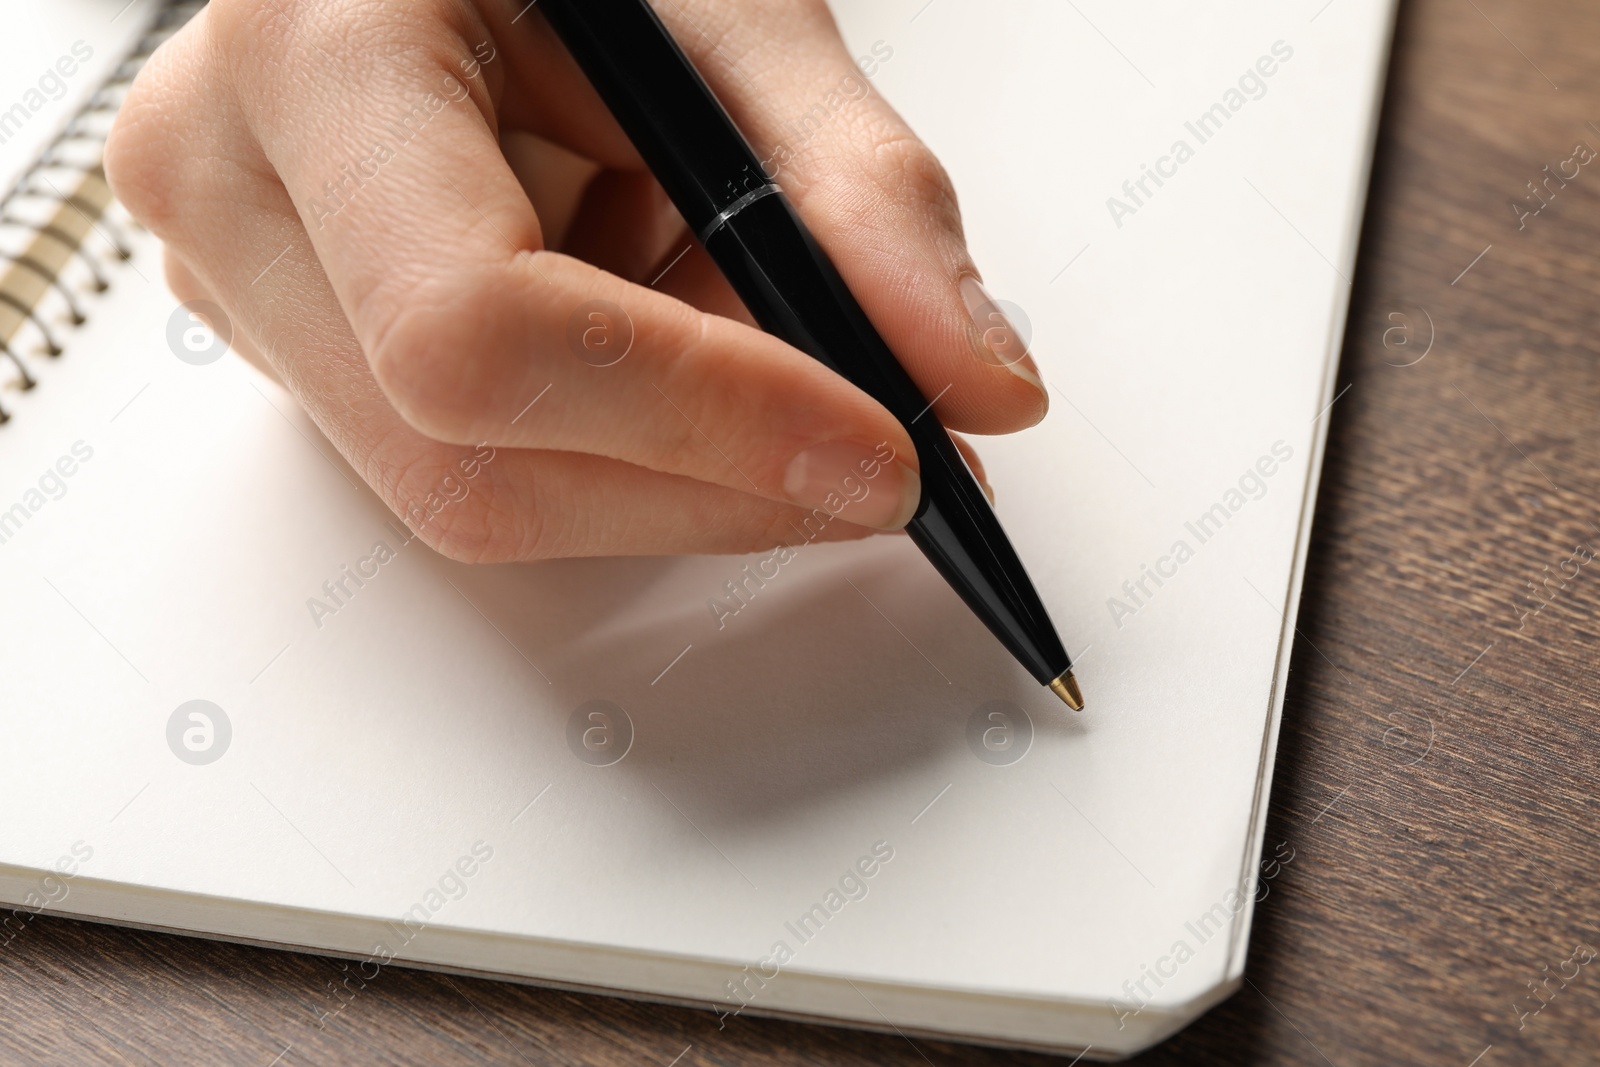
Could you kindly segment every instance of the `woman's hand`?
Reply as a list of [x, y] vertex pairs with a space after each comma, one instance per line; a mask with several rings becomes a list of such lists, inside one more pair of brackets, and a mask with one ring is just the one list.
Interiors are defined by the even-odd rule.
[[[750, 551], [800, 540], [804, 517], [860, 482], [823, 536], [838, 539], [903, 526], [918, 495], [917, 458], [901, 427], [880, 405], [812, 359], [757, 329], [533, 6], [522, 0], [216, 0], [151, 59], [125, 103], [107, 149], [107, 171], [118, 197], [166, 244], [168, 280], [179, 299], [214, 301], [231, 318], [235, 348], [282, 380], [359, 473], [431, 545], [461, 560], [487, 561], [588, 555]], [[1030, 358], [970, 310], [984, 303], [945, 172], [856, 67], [821, 0], [657, 0], [656, 9], [789, 194], [888, 343], [952, 430], [997, 434], [1037, 423], [1048, 403]], [[474, 473], [466, 495], [438, 491], [465, 478]]]

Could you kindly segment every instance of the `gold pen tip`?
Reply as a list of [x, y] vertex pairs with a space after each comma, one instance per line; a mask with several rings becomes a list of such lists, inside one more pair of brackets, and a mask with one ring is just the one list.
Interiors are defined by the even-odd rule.
[[1049, 688], [1065, 703], [1074, 711], [1081, 711], [1084, 707], [1084, 698], [1072, 671], [1069, 669], [1049, 683]]

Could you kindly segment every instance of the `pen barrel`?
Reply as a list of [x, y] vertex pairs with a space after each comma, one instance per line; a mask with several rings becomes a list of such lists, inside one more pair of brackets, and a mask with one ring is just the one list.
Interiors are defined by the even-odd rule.
[[701, 234], [725, 211], [771, 180], [728, 114], [645, 0], [539, 0], [536, 8], [559, 37], [696, 236]]
[[904, 426], [915, 447], [922, 472], [922, 500], [906, 532], [972, 610], [1040, 684], [1047, 685], [1072, 665], [1040, 600], [979, 483], [919, 389], [893, 355], [825, 253], [782, 195], [767, 195], [750, 203], [706, 237], [705, 246], [761, 328], [819, 360], [881, 403]]

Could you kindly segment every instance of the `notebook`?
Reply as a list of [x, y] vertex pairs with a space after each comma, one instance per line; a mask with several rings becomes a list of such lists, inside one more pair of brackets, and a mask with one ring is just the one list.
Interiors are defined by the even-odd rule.
[[[801, 547], [779, 568], [768, 557], [586, 560], [476, 567], [447, 562], [410, 537], [285, 394], [230, 354], [163, 289], [156, 245], [110, 199], [98, 170], [98, 141], [137, 63], [195, 5], [42, 0], [9, 17], [0, 85], [0, 171], [8, 180], [0, 277], [0, 636], [7, 696], [0, 708], [0, 940], [20, 939], [43, 912], [333, 955], [357, 961], [306, 1025], [337, 1026], [387, 966], [417, 966], [693, 1005], [733, 1028], [757, 1014], [1113, 1059], [1161, 1041], [1240, 985], [1252, 913], [1296, 851], [1262, 831], [1297, 602], [1372, 149], [1393, 5], [1387, 0], [1128, 8], [1107, 1], [854, 0], [835, 11], [872, 87], [895, 103], [950, 168], [986, 281], [1025, 318], [1054, 406], [1040, 427], [980, 444], [1007, 527], [1074, 655], [1089, 708], [1074, 715], [1026, 676], [902, 537]], [[458, 496], [494, 456], [465, 447]], [[851, 101], [819, 101], [832, 122]]]

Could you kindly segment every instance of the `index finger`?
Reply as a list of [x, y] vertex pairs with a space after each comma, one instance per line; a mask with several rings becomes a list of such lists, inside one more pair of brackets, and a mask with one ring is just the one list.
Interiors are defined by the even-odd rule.
[[[387, 397], [411, 424], [436, 439], [591, 453], [792, 503], [813, 505], [831, 498], [833, 485], [876, 455], [892, 471], [853, 516], [864, 525], [902, 526], [917, 503], [916, 456], [903, 427], [879, 404], [816, 361], [749, 326], [698, 312], [681, 302], [542, 248], [538, 219], [497, 144], [484, 70], [471, 74], [469, 42], [480, 26], [460, 24], [462, 7], [437, 0], [434, 13], [372, 26], [357, 4], [273, 24], [280, 37], [263, 48], [259, 31], [235, 74], [240, 112], [300, 215], [320, 263]], [[573, 346], [571, 327], [586, 305], [598, 301], [624, 308], [633, 337], [625, 362], [601, 370]], [[269, 301], [273, 280], [248, 282], [235, 271], [229, 291], [254, 304]], [[527, 420], [520, 416], [548, 388], [558, 399]]]

